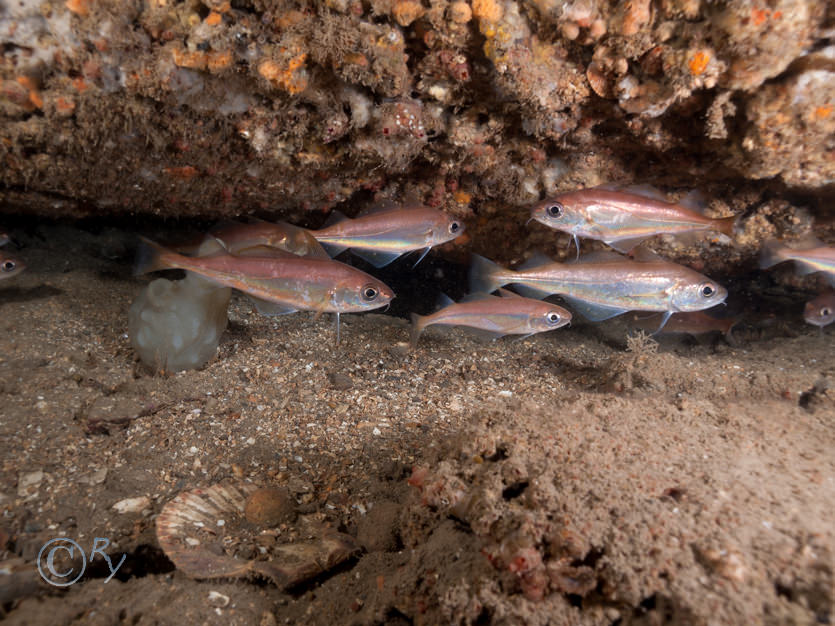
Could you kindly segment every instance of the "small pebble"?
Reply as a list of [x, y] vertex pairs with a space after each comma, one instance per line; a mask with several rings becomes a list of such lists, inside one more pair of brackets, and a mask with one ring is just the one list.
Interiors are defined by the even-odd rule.
[[128, 498], [115, 503], [112, 507], [118, 514], [138, 513], [149, 507], [151, 503], [149, 498], [145, 496]]
[[216, 607], [222, 608], [228, 606], [230, 602], [230, 597], [215, 591], [210, 591], [208, 595], [208, 601], [211, 606]]
[[292, 521], [295, 517], [295, 504], [288, 490], [284, 488], [265, 487], [257, 490], [248, 497], [244, 510], [246, 518], [249, 522], [266, 527], [273, 527], [283, 522]]

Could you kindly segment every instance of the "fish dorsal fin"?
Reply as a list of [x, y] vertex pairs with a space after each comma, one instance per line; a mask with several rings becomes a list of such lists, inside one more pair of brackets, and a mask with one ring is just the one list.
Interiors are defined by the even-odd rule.
[[304, 235], [300, 235], [305, 238], [306, 248], [306, 254], [304, 256], [313, 258], [330, 259], [331, 257], [320, 243], [309, 232], [305, 231]]
[[456, 303], [452, 300], [449, 296], [444, 293], [440, 293], [436, 302], [435, 307], [435, 311], [440, 310], [452, 305]]
[[281, 221], [272, 224], [277, 228], [287, 234], [287, 241], [290, 246], [297, 249], [297, 251], [289, 249], [287, 251], [306, 257], [329, 259], [328, 253], [309, 230]]
[[809, 233], [799, 239], [785, 243], [792, 249], [797, 250], [805, 250], [825, 246], [827, 245], [813, 234]]
[[602, 321], [622, 314], [628, 311], [628, 309], [588, 302], [568, 296], [562, 295], [561, 297], [567, 302], [572, 309], [588, 320], [593, 322]]
[[213, 235], [216, 233], [220, 233], [227, 229], [232, 228], [238, 228], [246, 224], [245, 222], [239, 220], [233, 219], [224, 219], [215, 224], [210, 230], [209, 233]]
[[648, 184], [637, 184], [624, 187], [621, 191], [649, 199], [665, 202], [669, 202], [665, 194], [658, 189]]
[[600, 250], [582, 255], [576, 262], [582, 264], [588, 264], [611, 263], [625, 260], [626, 258], [622, 255], [610, 250]]
[[633, 257], [635, 261], [643, 263], [647, 263], [665, 261], [665, 259], [657, 254], [649, 248], [638, 248], [634, 253]]
[[532, 256], [520, 265], [517, 269], [520, 270], [532, 269], [538, 267], [554, 263], [555, 262], [543, 253], [537, 252]]
[[228, 253], [222, 242], [209, 234], [198, 247], [195, 253], [195, 256], [204, 258]]
[[236, 256], [257, 257], [266, 257], [279, 259], [282, 258], [298, 258], [297, 255], [282, 249], [263, 245], [258, 245], [237, 251]]
[[708, 207], [708, 200], [704, 193], [695, 189], [688, 192], [677, 201], [677, 204], [682, 207], [703, 215]]
[[333, 225], [349, 220], [350, 219], [338, 210], [335, 209], [331, 211], [322, 228], [326, 228]]
[[627, 193], [658, 201], [669, 202], [665, 194], [658, 189], [648, 184], [642, 184], [624, 185], [616, 183], [606, 183], [596, 187], [596, 189]]
[[[459, 301], [461, 303], [474, 302], [486, 300], [491, 299], [496, 299], [497, 297], [490, 294], [482, 293], [471, 293], [462, 297]], [[506, 290], [502, 289], [503, 292], [510, 293]], [[516, 297], [519, 296], [516, 294], [512, 294]]]
[[397, 204], [392, 199], [385, 199], [364, 208], [358, 212], [357, 217], [363, 217], [391, 211], [397, 208]]

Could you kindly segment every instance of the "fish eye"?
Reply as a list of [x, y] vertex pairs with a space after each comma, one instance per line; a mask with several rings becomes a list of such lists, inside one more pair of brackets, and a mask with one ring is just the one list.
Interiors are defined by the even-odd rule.
[[449, 232], [452, 234], [458, 233], [461, 228], [461, 224], [457, 221], [454, 221], [450, 223], [449, 228]]
[[820, 310], [820, 313], [821, 317], [827, 317], [831, 315], [832, 311], [829, 307], [825, 307]]
[[16, 264], [14, 261], [10, 260], [5, 260], [7, 261], [3, 262], [2, 267], [3, 271], [7, 272], [11, 272], [12, 271], [16, 268]]
[[546, 208], [546, 212], [549, 217], [554, 218], [561, 218], [564, 212], [564, 206], [557, 202], [549, 204]]
[[561, 318], [559, 314], [555, 312], [549, 312], [546, 317], [549, 324], [555, 324], [560, 322]]
[[701, 286], [700, 291], [701, 295], [706, 298], [713, 296], [716, 292], [716, 288], [712, 284], [706, 283]]
[[379, 290], [373, 286], [369, 285], [362, 288], [362, 296], [364, 300], [369, 301], [373, 301], [379, 295]]

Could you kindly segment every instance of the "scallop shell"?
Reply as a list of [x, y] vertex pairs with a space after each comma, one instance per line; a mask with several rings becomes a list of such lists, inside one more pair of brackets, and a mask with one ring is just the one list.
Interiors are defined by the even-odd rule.
[[315, 577], [356, 555], [360, 549], [353, 538], [347, 535], [326, 529], [310, 542], [300, 542], [270, 546], [267, 556], [270, 560], [245, 559], [228, 554], [230, 547], [234, 548], [238, 533], [248, 525], [244, 517], [244, 509], [248, 496], [259, 488], [255, 485], [246, 483], [224, 484], [182, 492], [164, 506], [156, 522], [158, 542], [167, 556], [181, 572], [194, 579], [240, 578], [266, 578], [283, 590]]

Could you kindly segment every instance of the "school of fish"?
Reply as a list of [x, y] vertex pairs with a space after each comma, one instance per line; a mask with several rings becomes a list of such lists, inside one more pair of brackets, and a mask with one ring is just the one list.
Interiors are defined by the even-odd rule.
[[[515, 269], [505, 268], [484, 257], [472, 254], [468, 296], [456, 303], [443, 295], [435, 313], [412, 316], [412, 346], [428, 326], [462, 326], [493, 337], [509, 335], [526, 336], [565, 327], [576, 313], [594, 323], [633, 311], [630, 325], [659, 332], [701, 333], [719, 330], [728, 338], [738, 319], [715, 318], [702, 312], [723, 303], [729, 293], [723, 286], [692, 269], [663, 259], [639, 245], [654, 235], [692, 236], [710, 232], [732, 239], [738, 220], [735, 216], [716, 218], [704, 215], [705, 204], [695, 192], [673, 202], [648, 186], [620, 187], [609, 185], [557, 194], [531, 207], [530, 219], [570, 235], [577, 251], [574, 260], [561, 264], [539, 254]], [[167, 249], [143, 237], [136, 265], [137, 274], [175, 267], [201, 276], [221, 286], [235, 288], [247, 296], [261, 315], [279, 315], [302, 311], [335, 313], [338, 342], [340, 314], [375, 310], [387, 306], [395, 296], [392, 289], [375, 277], [333, 258], [347, 250], [379, 269], [403, 256], [417, 251], [416, 266], [433, 247], [452, 241], [466, 231], [462, 221], [411, 199], [401, 206], [389, 204], [372, 208], [352, 219], [334, 211], [322, 229], [310, 230], [282, 222], [221, 222], [196, 245]], [[760, 266], [765, 269], [784, 262], [795, 262], [802, 274], [820, 272], [835, 287], [835, 249], [814, 239], [792, 244], [769, 242], [762, 248]], [[807, 303], [803, 319], [820, 328], [835, 321], [835, 294], [832, 290]], [[23, 262], [0, 250], [0, 279], [10, 278], [25, 269]], [[580, 255], [580, 239], [600, 240], [615, 250]], [[571, 311], [543, 299], [558, 295]], [[11, 239], [0, 231], [0, 247]]]

